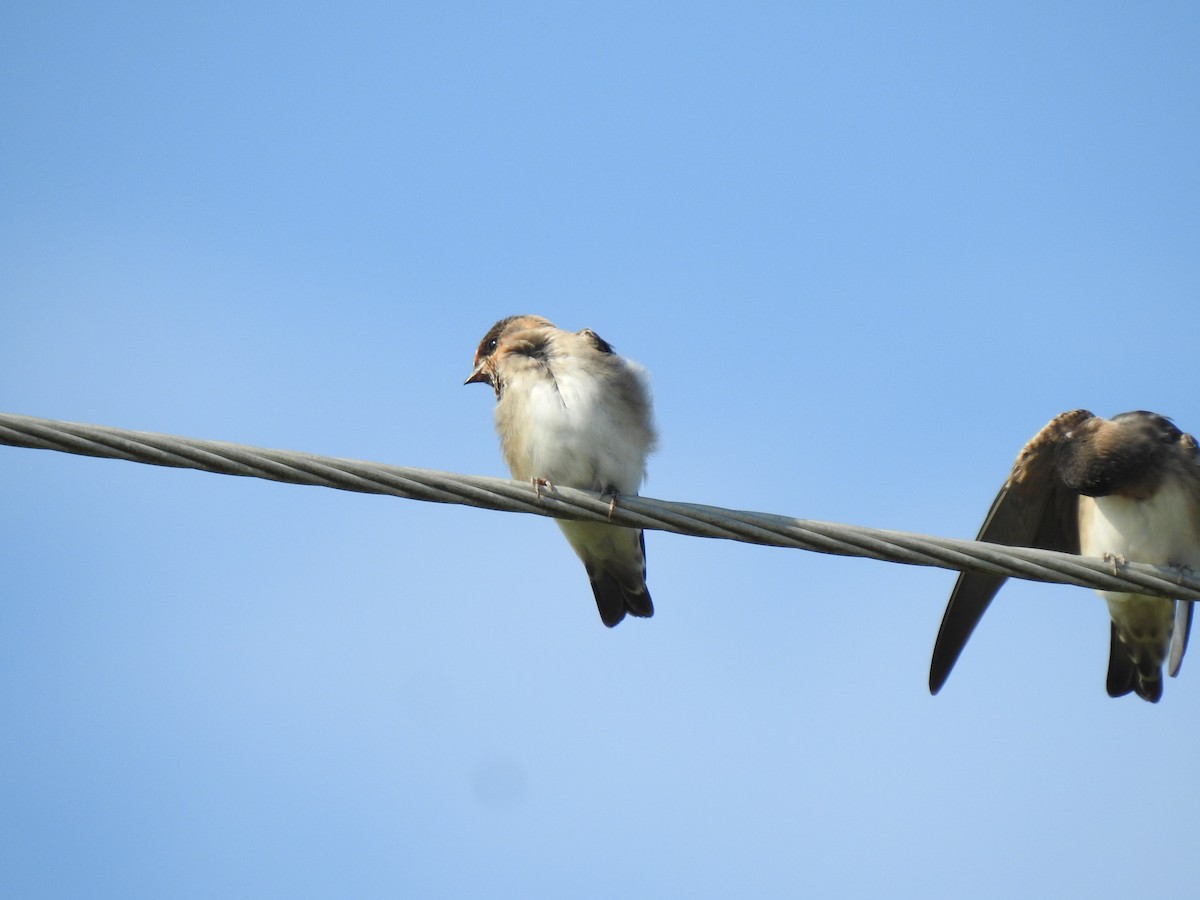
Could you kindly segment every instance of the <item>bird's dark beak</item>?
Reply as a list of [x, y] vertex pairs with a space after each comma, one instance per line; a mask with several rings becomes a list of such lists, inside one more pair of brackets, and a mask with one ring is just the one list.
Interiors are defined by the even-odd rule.
[[490, 386], [494, 386], [492, 377], [486, 366], [486, 360], [478, 364], [465, 381], [463, 385], [474, 383], [484, 383]]

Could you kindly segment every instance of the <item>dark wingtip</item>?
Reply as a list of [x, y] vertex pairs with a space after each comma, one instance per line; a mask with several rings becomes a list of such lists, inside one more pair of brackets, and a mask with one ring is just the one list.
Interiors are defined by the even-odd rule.
[[[939, 641], [935, 646], [930, 665], [928, 684], [930, 694], [936, 696], [944, 686], [957, 659], [958, 653], [947, 651], [946, 647]], [[961, 644], [957, 649], [961, 652]]]
[[610, 572], [598, 572], [590, 578], [598, 610], [603, 623], [610, 628], [614, 627], [622, 621], [626, 614], [641, 618], [652, 618], [654, 611], [652, 601], [648, 592], [643, 585], [635, 589], [631, 589], [619, 582]]
[[637, 592], [625, 592], [625, 604], [626, 610], [630, 615], [641, 618], [649, 618], [653, 616], [654, 610], [652, 602], [648, 592], [644, 590]]
[[1145, 680], [1139, 677], [1135, 673], [1131, 682], [1124, 686], [1115, 685], [1110, 682], [1107, 687], [1109, 697], [1117, 698], [1134, 692], [1139, 698], [1151, 703], [1158, 703], [1161, 699], [1163, 692], [1163, 683], [1161, 679]]
[[1193, 612], [1194, 601], [1180, 599], [1176, 602], [1175, 619], [1168, 660], [1168, 670], [1171, 677], [1177, 677], [1187, 648]]
[[1115, 623], [1110, 623], [1110, 648], [1109, 661], [1106, 679], [1106, 689], [1109, 697], [1115, 698], [1123, 696], [1133, 691], [1136, 674], [1132, 659], [1124, 645], [1119, 639]]
[[1006, 580], [1006, 577], [974, 572], [964, 572], [959, 575], [944, 613], [930, 661], [929, 687], [931, 695], [937, 695], [944, 686], [974, 630], [979, 623], [995, 595]]
[[1151, 703], [1159, 703], [1163, 693], [1163, 682], [1160, 670], [1153, 676], [1140, 673], [1136, 663], [1128, 648], [1119, 638], [1116, 625], [1110, 624], [1110, 654], [1106, 682], [1107, 695], [1115, 699], [1134, 692], [1142, 699]]

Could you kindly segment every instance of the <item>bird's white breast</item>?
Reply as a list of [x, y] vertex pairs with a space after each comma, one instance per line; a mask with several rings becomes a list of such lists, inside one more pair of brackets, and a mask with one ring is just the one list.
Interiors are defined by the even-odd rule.
[[[611, 486], [623, 493], [636, 493], [644, 477], [645, 459], [653, 439], [647, 420], [648, 401], [640, 369], [625, 360], [611, 360], [615, 365], [601, 372], [578, 358], [556, 359], [552, 374], [543, 367], [526, 368], [506, 389], [495, 411], [506, 459], [516, 478], [543, 478], [556, 484], [600, 491]], [[618, 390], [620, 380], [633, 379], [635, 403], [628, 402], [631, 392]]]
[[[1095, 498], [1081, 497], [1079, 508], [1080, 549], [1083, 555], [1102, 557], [1109, 555], [1126, 561], [1200, 568], [1200, 538], [1192, 508], [1192, 494], [1181, 485], [1167, 483], [1152, 498], [1140, 500], [1115, 495]], [[1159, 645], [1171, 639], [1175, 601], [1116, 591], [1097, 591], [1106, 600], [1112, 620], [1137, 640]]]
[[1119, 496], [1080, 498], [1079, 521], [1082, 554], [1090, 556], [1114, 555], [1132, 561], [1161, 565], [1188, 565], [1200, 568], [1200, 537], [1192, 508], [1194, 502], [1189, 491], [1168, 482], [1149, 499], [1140, 500]]

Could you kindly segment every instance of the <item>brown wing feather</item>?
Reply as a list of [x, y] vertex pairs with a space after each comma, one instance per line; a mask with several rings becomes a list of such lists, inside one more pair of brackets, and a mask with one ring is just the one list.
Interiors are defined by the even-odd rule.
[[[1054, 467], [1055, 448], [1061, 436], [1093, 415], [1085, 410], [1076, 410], [1058, 415], [1036, 434], [1020, 452], [1008, 479], [994, 500], [976, 540], [1015, 546], [1027, 546], [1079, 553], [1077, 497], [1060, 482]], [[1000, 588], [1007, 579], [1003, 576], [976, 572], [964, 572], [959, 575], [944, 614], [932, 656], [929, 681], [931, 694], [937, 694], [944, 684], [970, 636]]]

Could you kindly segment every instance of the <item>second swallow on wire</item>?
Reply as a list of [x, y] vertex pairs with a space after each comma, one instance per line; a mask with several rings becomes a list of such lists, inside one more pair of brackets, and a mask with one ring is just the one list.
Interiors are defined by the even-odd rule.
[[[1123, 413], [1107, 420], [1082, 409], [1059, 414], [1024, 446], [977, 536], [981, 541], [1054, 550], [1107, 559], [1118, 569], [1126, 561], [1200, 571], [1200, 455], [1195, 438], [1178, 430], [1166, 417], [1143, 411]], [[1178, 672], [1187, 644], [1193, 601], [1117, 591], [1097, 591], [1107, 602], [1111, 622], [1107, 693], [1114, 698], [1131, 692], [1152, 703], [1162, 698], [1164, 662], [1171, 676]], [[1007, 577], [966, 571], [959, 576], [946, 609], [933, 652], [929, 682], [931, 693], [938, 694], [974, 629]], [[1013, 667], [1025, 670], [1045, 665], [1015, 653]]]

